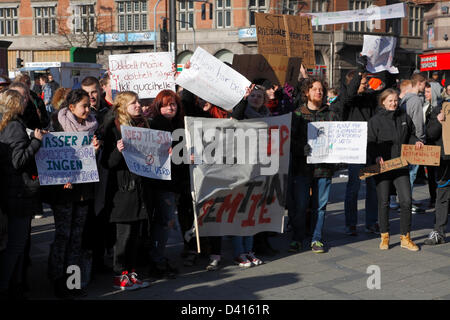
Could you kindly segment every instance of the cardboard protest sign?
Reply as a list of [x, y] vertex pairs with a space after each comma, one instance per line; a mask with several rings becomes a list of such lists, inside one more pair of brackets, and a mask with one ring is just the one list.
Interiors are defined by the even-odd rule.
[[358, 122], [344, 121], [346, 122], [334, 121], [330, 122], [326, 121], [320, 122], [312, 122], [308, 123], [308, 143], [312, 149], [311, 155], [307, 157], [307, 163], [345, 163], [366, 164], [367, 131], [367, 122]]
[[242, 75], [198, 46], [190, 60], [190, 68], [184, 68], [176, 80], [177, 84], [190, 91], [204, 100], [227, 110], [232, 110], [240, 101], [244, 96], [247, 87], [251, 86], [251, 82]]
[[[195, 212], [198, 222], [199, 236], [211, 236], [234, 235], [248, 236], [264, 231], [282, 232], [288, 182], [288, 170], [289, 164], [291, 115], [287, 114], [280, 116], [239, 121], [234, 119], [214, 119], [185, 117], [186, 142], [188, 150], [194, 150], [195, 162], [190, 165], [191, 177], [191, 188]], [[210, 155], [216, 158], [214, 164], [207, 161]], [[263, 160], [270, 152], [270, 162]], [[269, 173], [262, 169], [275, 169]], [[245, 161], [241, 162], [241, 156]]]
[[435, 166], [440, 166], [440, 158], [441, 146], [424, 145], [422, 149], [415, 149], [415, 145], [408, 145], [402, 144], [401, 157], [405, 160], [410, 164], [420, 165]]
[[298, 78], [301, 64], [301, 58], [290, 57], [278, 55], [244, 54], [239, 55], [235, 54], [233, 57], [233, 68], [241, 74], [251, 81], [262, 78], [269, 80], [273, 83], [282, 86], [287, 83], [293, 86], [296, 86], [298, 82]]
[[175, 91], [175, 84], [174, 75], [172, 69], [172, 54], [168, 52], [160, 52], [156, 53], [143, 53], [131, 54], [109, 55], [109, 69], [111, 73], [111, 86], [113, 90], [122, 91], [133, 91], [137, 93], [141, 99], [150, 98], [154, 98], [161, 91], [165, 89]]
[[165, 180], [171, 180], [171, 156], [168, 151], [172, 145], [172, 137], [170, 132], [150, 129], [126, 126], [121, 125], [122, 139], [125, 147], [122, 153], [125, 159], [127, 166], [131, 172], [138, 175], [154, 179]]
[[397, 169], [404, 167], [408, 165], [408, 162], [404, 159], [400, 157], [392, 159], [385, 161], [384, 161], [383, 165], [376, 164], [371, 166], [366, 167], [360, 170], [359, 175], [359, 179], [363, 180], [369, 177], [383, 173], [389, 171]]
[[283, 15], [259, 13], [255, 13], [255, 21], [258, 43], [258, 53], [263, 54], [270, 54], [287, 56], [292, 57], [300, 57], [305, 67], [310, 69], [315, 67], [315, 59], [313, 35], [310, 17], [302, 16]]
[[395, 52], [396, 44], [396, 37], [380, 36], [364, 35], [364, 39], [363, 48], [361, 54], [368, 56], [367, 70], [372, 73], [380, 72], [386, 70], [391, 73], [395, 74], [399, 73], [398, 69], [392, 65]]
[[442, 135], [444, 150], [445, 155], [450, 155], [450, 102], [443, 102], [442, 107], [443, 112], [445, 116], [445, 120], [442, 124]]
[[35, 159], [38, 171], [40, 185], [63, 185], [67, 183], [77, 184], [82, 183], [98, 182], [99, 178], [96, 161], [95, 150], [91, 144], [93, 136], [89, 136], [88, 132], [54, 132], [44, 134], [41, 147], [35, 156]]

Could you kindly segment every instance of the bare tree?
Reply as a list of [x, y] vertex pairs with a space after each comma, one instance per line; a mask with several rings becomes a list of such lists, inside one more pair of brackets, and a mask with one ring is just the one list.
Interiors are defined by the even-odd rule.
[[[71, 5], [68, 9], [68, 16], [60, 16], [57, 18], [59, 29], [59, 35], [61, 35], [63, 39], [62, 41], [64, 45], [69, 45], [72, 47], [83, 47], [87, 48], [96, 47], [98, 35], [111, 30], [112, 26], [108, 24], [108, 19], [104, 19], [104, 17], [100, 15], [98, 10], [95, 10], [95, 5]], [[110, 11], [111, 13], [112, 8], [108, 8], [102, 7], [102, 10]]]

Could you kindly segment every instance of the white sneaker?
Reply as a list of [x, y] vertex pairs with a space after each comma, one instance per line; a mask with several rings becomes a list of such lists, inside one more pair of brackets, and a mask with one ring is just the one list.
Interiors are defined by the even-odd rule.
[[206, 268], [206, 270], [211, 271], [217, 270], [219, 266], [220, 259], [221, 259], [220, 255], [211, 255], [210, 257], [210, 261]]
[[250, 260], [253, 265], [257, 266], [263, 264], [263, 261], [255, 256], [253, 252], [249, 252], [247, 255], [248, 259]]

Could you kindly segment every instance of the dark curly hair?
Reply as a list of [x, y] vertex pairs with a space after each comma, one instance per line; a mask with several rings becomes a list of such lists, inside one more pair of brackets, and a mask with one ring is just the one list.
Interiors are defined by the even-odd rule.
[[87, 97], [89, 100], [89, 95], [85, 90], [81, 89], [74, 89], [76, 90], [71, 90], [67, 95], [65, 99], [62, 103], [60, 107], [60, 109], [67, 107], [72, 104], [73, 105], [77, 104], [79, 102], [85, 97]]
[[314, 83], [317, 82], [321, 83], [321, 84], [323, 88], [323, 94], [324, 100], [327, 96], [327, 83], [323, 80], [321, 78], [311, 77], [303, 80], [303, 82], [301, 86], [301, 90], [300, 94], [301, 96], [301, 100], [304, 104], [308, 102], [307, 96], [306, 95], [313, 86]]

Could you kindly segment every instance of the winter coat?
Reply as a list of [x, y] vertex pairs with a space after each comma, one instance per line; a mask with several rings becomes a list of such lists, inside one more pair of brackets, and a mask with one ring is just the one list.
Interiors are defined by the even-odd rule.
[[409, 115], [404, 111], [398, 108], [394, 111], [389, 111], [380, 107], [379, 112], [369, 120], [368, 127], [368, 137], [367, 141], [368, 159], [369, 164], [376, 164], [376, 158], [381, 156], [384, 161], [399, 157], [401, 156], [401, 144], [414, 144], [419, 140], [415, 134], [416, 130], [413, 122]]
[[407, 113], [412, 120], [414, 124], [415, 128], [415, 136], [423, 142], [425, 142], [424, 122], [423, 117], [423, 103], [421, 99], [418, 94], [412, 93], [408, 93], [402, 98], [400, 108]]
[[307, 130], [309, 122], [324, 121], [338, 121], [339, 119], [338, 115], [332, 111], [330, 111], [327, 105], [323, 105], [319, 110], [315, 111], [310, 110], [306, 105], [303, 105], [294, 112], [292, 117], [291, 134], [291, 158], [292, 172], [294, 176], [312, 176], [318, 178], [326, 177], [331, 178], [336, 167], [334, 164], [321, 163], [319, 164], [306, 164], [305, 146], [307, 145]]
[[105, 127], [104, 148], [101, 163], [109, 172], [107, 181], [105, 205], [105, 210], [111, 213], [109, 222], [122, 223], [144, 220], [148, 218], [148, 208], [151, 208], [145, 196], [146, 194], [150, 194], [148, 179], [134, 174], [128, 168], [122, 153], [117, 148], [117, 141], [122, 139], [120, 128], [117, 120], [111, 122]]
[[441, 105], [432, 111], [430, 115], [429, 121], [427, 122], [426, 129], [427, 142], [441, 147], [441, 162], [439, 166], [436, 171], [436, 181], [448, 181], [450, 178], [450, 155], [445, 155], [443, 142], [442, 135], [442, 127], [441, 123], [437, 120], [437, 116], [441, 111]]
[[33, 133], [29, 138], [27, 133], [25, 124], [21, 118], [17, 117], [16, 119], [10, 121], [4, 129], [0, 133], [0, 142], [4, 149], [0, 155], [2, 158], [0, 170], [1, 180], [1, 197], [0, 202], [3, 206], [2, 210], [9, 215], [13, 215], [23, 217], [30, 216], [42, 209], [39, 194], [40, 186], [37, 177], [37, 170], [34, 157], [41, 145], [41, 141], [35, 138]]
[[23, 114], [21, 117], [26, 127], [32, 130], [37, 129], [35, 128], [43, 129], [48, 127], [50, 121], [45, 105], [43, 101], [37, 94], [30, 90], [30, 98]]

